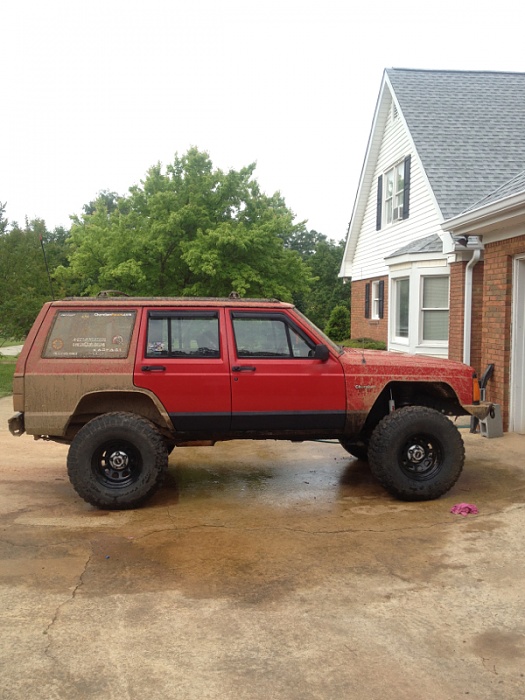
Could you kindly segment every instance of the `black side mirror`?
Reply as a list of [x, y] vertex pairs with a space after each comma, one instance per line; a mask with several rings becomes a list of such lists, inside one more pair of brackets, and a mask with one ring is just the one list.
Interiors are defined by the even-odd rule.
[[313, 357], [324, 362], [328, 360], [329, 356], [329, 350], [327, 346], [323, 344], [319, 344], [315, 346], [314, 353]]

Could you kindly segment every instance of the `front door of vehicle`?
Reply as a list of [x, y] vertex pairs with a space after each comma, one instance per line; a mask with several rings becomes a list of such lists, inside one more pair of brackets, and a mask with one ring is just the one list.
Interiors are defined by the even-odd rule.
[[160, 400], [169, 414], [176, 431], [197, 434], [205, 437], [226, 432], [230, 429], [231, 404], [230, 371], [227, 350], [221, 340], [224, 336], [224, 314], [221, 309], [161, 310], [149, 310], [142, 325], [139, 346], [144, 350], [138, 355], [135, 370], [135, 385], [152, 391]]
[[298, 432], [326, 433], [341, 434], [344, 426], [346, 403], [343, 370], [337, 358], [331, 355], [324, 361], [314, 358], [316, 342], [288, 314], [279, 312], [241, 312], [231, 311], [230, 318], [232, 389], [232, 431], [268, 431], [277, 433]]

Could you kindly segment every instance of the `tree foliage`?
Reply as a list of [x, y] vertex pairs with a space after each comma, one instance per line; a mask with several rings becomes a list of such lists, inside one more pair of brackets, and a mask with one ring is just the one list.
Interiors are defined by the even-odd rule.
[[30, 328], [43, 303], [50, 300], [52, 296], [44, 258], [41, 240], [45, 245], [51, 271], [57, 264], [65, 262], [64, 241], [68, 233], [63, 229], [56, 229], [51, 233], [47, 232], [44, 220], [36, 219], [27, 223], [23, 229], [15, 225], [10, 231], [4, 231], [0, 236], [0, 336], [18, 338], [23, 337]]
[[348, 338], [350, 333], [350, 313], [348, 307], [343, 305], [339, 305], [334, 308], [331, 313], [325, 330], [328, 336], [334, 341], [339, 342]]
[[193, 148], [164, 169], [158, 164], [151, 168], [141, 183], [130, 188], [128, 196], [119, 197], [106, 191], [84, 208], [83, 214], [73, 219], [70, 240], [69, 267], [59, 267], [56, 277], [75, 294], [94, 294], [104, 288], [119, 289], [128, 293], [150, 295], [189, 295], [224, 296], [235, 290], [242, 296], [276, 296], [289, 301], [308, 292], [313, 276], [298, 252], [284, 245], [284, 238], [294, 236], [305, 224], [293, 224], [294, 217], [279, 194], [268, 196], [262, 193], [253, 175], [255, 165], [226, 172], [214, 168], [208, 154]]

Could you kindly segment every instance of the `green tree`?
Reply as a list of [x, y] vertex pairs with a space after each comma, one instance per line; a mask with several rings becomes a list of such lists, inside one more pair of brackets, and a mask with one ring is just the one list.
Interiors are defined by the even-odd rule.
[[49, 236], [43, 221], [36, 219], [27, 223], [23, 229], [15, 225], [11, 230], [0, 236], [0, 337], [23, 337], [30, 328], [43, 303], [51, 299], [51, 293], [42, 250], [40, 238], [44, 239]]
[[193, 148], [164, 169], [158, 164], [151, 168], [140, 185], [131, 187], [127, 196], [121, 197], [105, 192], [84, 208], [83, 214], [73, 219], [70, 240], [69, 267], [61, 266], [55, 275], [64, 287], [77, 294], [93, 294], [105, 288], [120, 289], [129, 293], [151, 295], [226, 295], [235, 290], [244, 296], [273, 295], [289, 300], [307, 292], [312, 276], [298, 253], [286, 247], [283, 240], [296, 234], [305, 224], [293, 224], [294, 217], [279, 194], [268, 196], [262, 193], [253, 175], [255, 168], [253, 164], [238, 171], [215, 170], [208, 154]]
[[332, 340], [339, 342], [348, 338], [350, 334], [350, 313], [348, 307], [341, 305], [334, 307], [331, 313], [325, 331]]

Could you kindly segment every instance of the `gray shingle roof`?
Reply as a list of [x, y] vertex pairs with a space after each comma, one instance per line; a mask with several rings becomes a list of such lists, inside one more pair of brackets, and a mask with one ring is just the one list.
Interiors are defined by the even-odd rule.
[[507, 73], [464, 71], [430, 71], [393, 68], [386, 71], [443, 215], [447, 219], [459, 214], [509, 181], [525, 169], [525, 73]]
[[525, 191], [525, 169], [516, 176], [512, 178], [501, 186], [469, 207], [466, 211], [474, 210], [498, 201], [511, 196]]
[[397, 250], [385, 258], [386, 259], [408, 254], [427, 253], [443, 253], [443, 244], [438, 234], [433, 234], [414, 241]]

